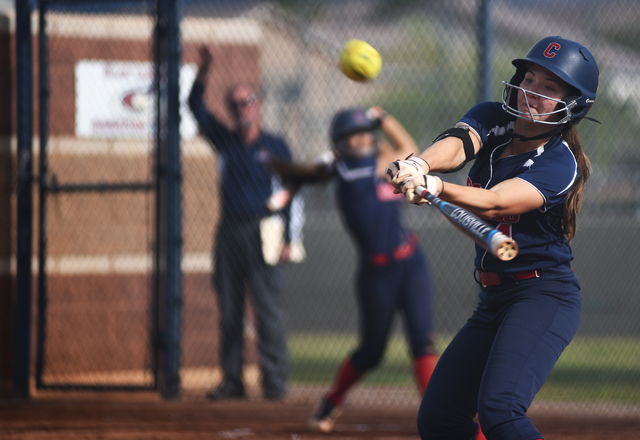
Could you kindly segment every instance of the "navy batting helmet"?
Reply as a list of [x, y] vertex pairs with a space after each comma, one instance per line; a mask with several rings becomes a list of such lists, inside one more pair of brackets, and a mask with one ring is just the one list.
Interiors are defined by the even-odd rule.
[[570, 96], [564, 99], [565, 106], [555, 112], [566, 114], [559, 121], [550, 123], [559, 125], [569, 123], [574, 125], [584, 118], [595, 101], [598, 84], [599, 69], [594, 57], [588, 49], [580, 43], [557, 36], [552, 36], [541, 39], [532, 47], [524, 58], [515, 59], [511, 62], [516, 68], [516, 73], [508, 83], [504, 82], [505, 88], [503, 94], [503, 108], [509, 113], [519, 117], [530, 119], [529, 113], [517, 111], [516, 93], [512, 93], [512, 89], [518, 89], [525, 76], [529, 62], [542, 66], [556, 75], [570, 86]]
[[355, 133], [375, 130], [380, 127], [380, 121], [367, 115], [366, 109], [356, 108], [353, 109], [349, 109], [338, 112], [333, 118], [330, 127], [330, 137], [332, 146], [336, 148], [339, 141]]

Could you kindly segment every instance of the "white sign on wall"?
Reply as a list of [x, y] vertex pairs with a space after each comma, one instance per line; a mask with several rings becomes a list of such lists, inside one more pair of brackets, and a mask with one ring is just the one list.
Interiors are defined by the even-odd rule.
[[[75, 117], [76, 136], [84, 138], [117, 139], [151, 139], [155, 134], [155, 101], [153, 91], [153, 65], [147, 62], [111, 61], [83, 60], [76, 64], [75, 71], [76, 102]], [[180, 68], [180, 114], [181, 118], [180, 131], [182, 139], [191, 139], [197, 132], [197, 124], [187, 106], [186, 101], [197, 72], [196, 65], [186, 64]]]

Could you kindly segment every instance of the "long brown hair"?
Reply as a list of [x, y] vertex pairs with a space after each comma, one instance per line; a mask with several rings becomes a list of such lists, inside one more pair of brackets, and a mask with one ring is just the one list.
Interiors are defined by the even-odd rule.
[[590, 175], [591, 169], [591, 163], [582, 148], [580, 137], [575, 127], [567, 123], [568, 127], [563, 130], [562, 136], [569, 146], [577, 162], [578, 174], [574, 183], [565, 200], [562, 222], [566, 237], [569, 243], [575, 235], [577, 227], [577, 216], [581, 208], [582, 202], [582, 195]]

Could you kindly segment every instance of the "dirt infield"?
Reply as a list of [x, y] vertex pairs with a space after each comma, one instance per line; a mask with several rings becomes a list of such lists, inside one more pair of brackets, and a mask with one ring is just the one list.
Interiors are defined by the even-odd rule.
[[[418, 439], [415, 424], [417, 408], [351, 406], [345, 410], [332, 434], [313, 433], [306, 426], [307, 418], [313, 409], [312, 405], [293, 401], [269, 402], [259, 399], [229, 402], [185, 401], [162, 401], [156, 396], [127, 395], [90, 397], [56, 397], [40, 398], [27, 401], [0, 400], [0, 440], [147, 440], [256, 439], [272, 440], [371, 439], [385, 440], [400, 439]], [[578, 417], [553, 411], [538, 410], [530, 415], [547, 440], [629, 440], [640, 439], [640, 419], [636, 416], [600, 416]]]

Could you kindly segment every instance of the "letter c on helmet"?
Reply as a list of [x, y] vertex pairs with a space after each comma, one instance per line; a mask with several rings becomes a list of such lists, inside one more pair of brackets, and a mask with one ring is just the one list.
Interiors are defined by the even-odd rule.
[[560, 44], [553, 42], [554, 43], [550, 43], [546, 50], [544, 52], [544, 56], [548, 58], [552, 58], [555, 57], [557, 51], [561, 48]]

